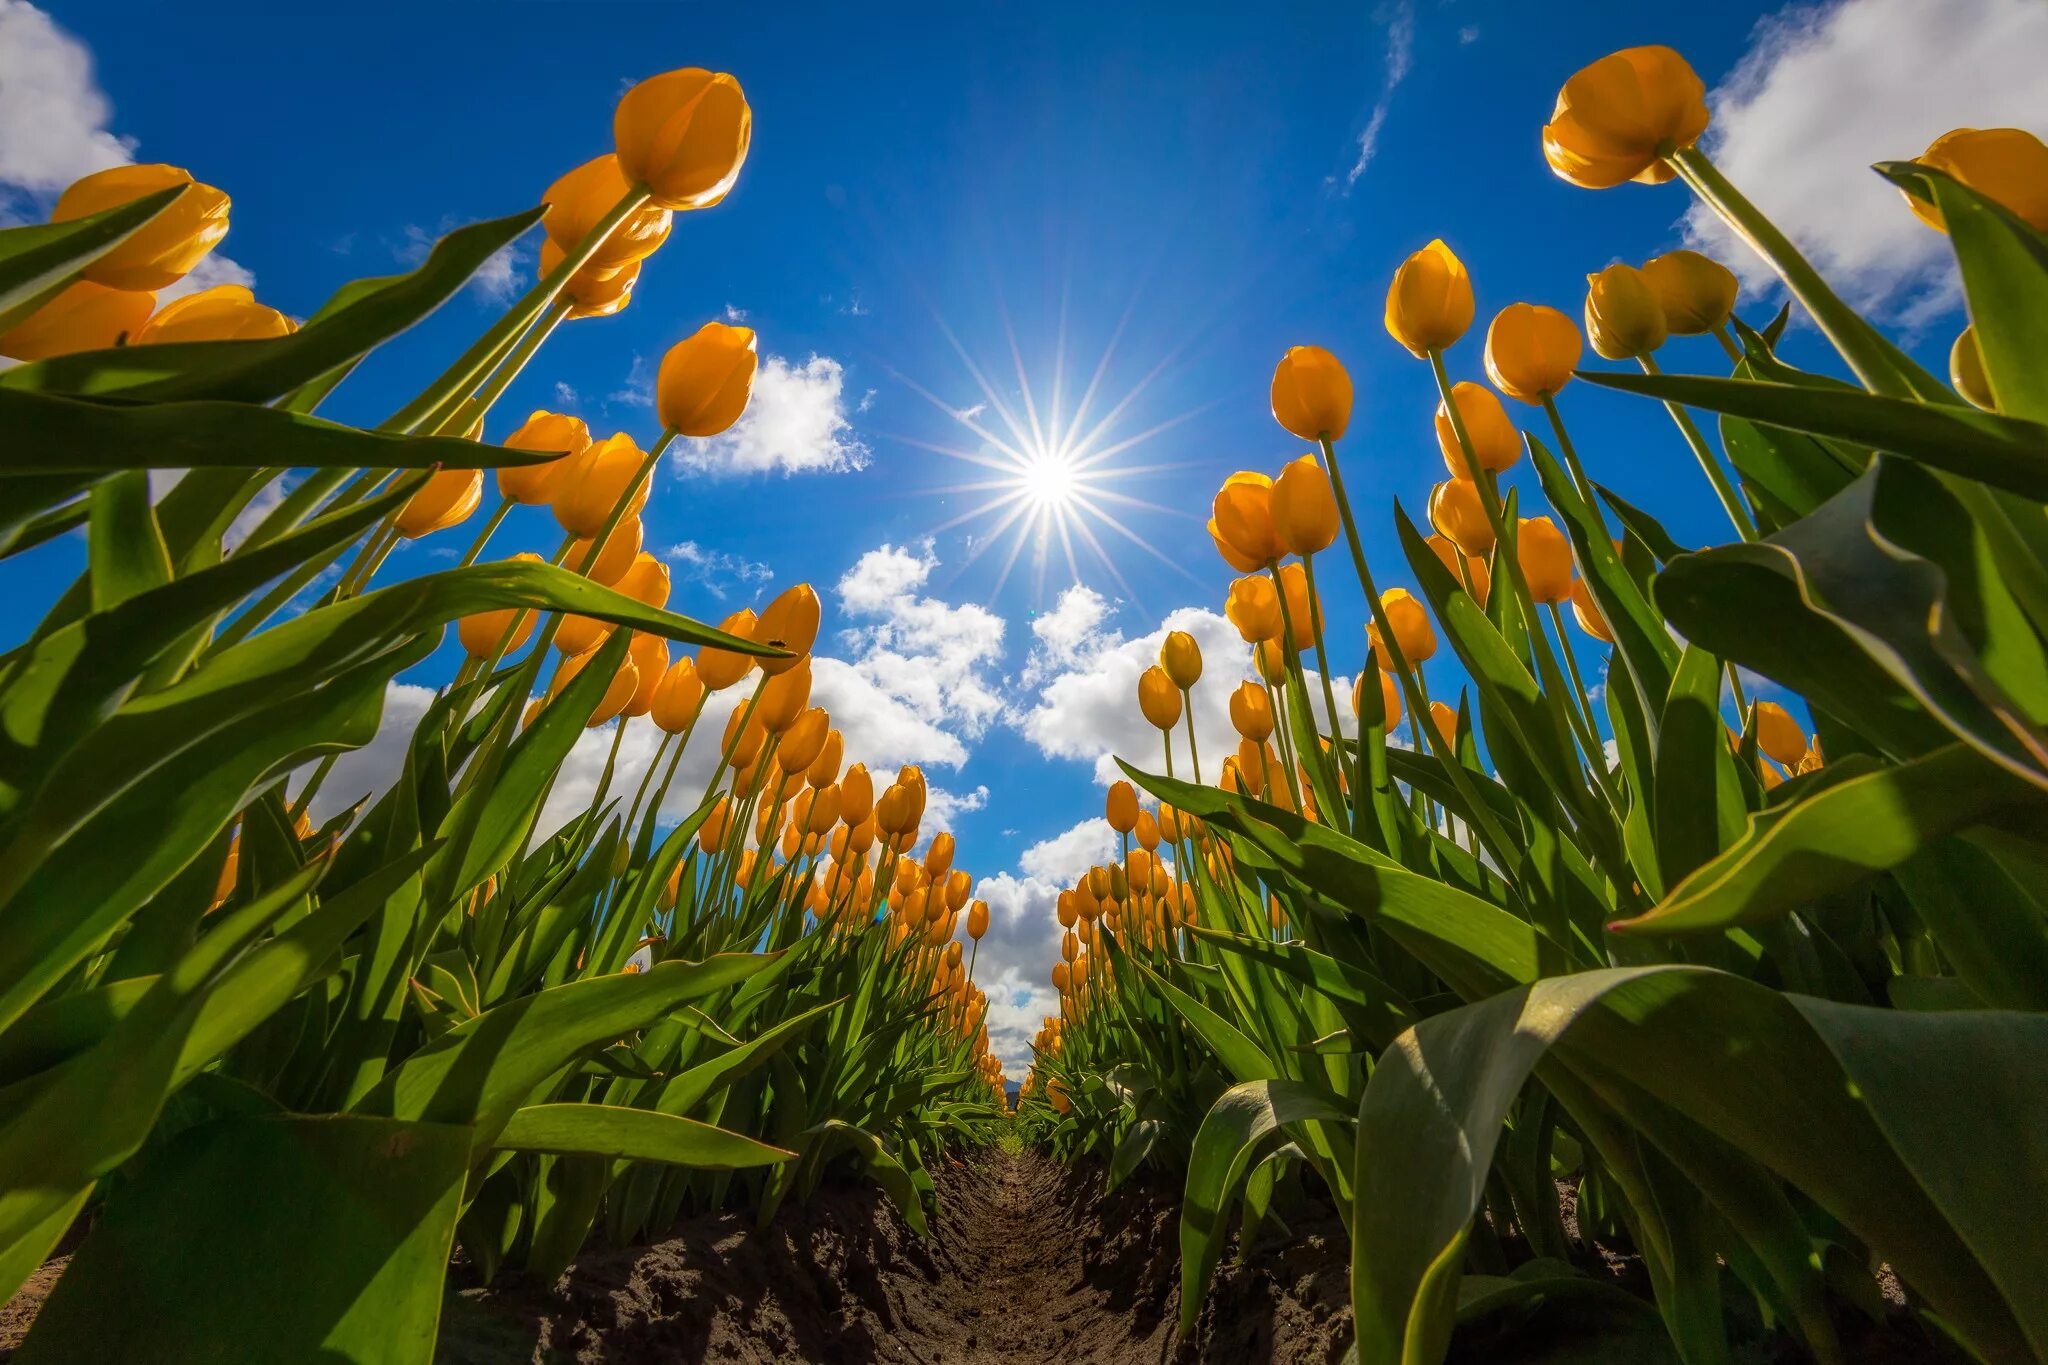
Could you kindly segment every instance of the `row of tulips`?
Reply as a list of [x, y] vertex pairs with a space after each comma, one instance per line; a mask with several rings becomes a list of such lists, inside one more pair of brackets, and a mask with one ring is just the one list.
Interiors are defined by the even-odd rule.
[[[1061, 898], [1060, 1012], [1041, 1028], [1019, 1120], [1058, 1153], [1104, 1152], [1117, 1180], [1147, 1161], [1183, 1172], [1181, 1327], [1190, 1330], [1229, 1237], [1285, 1236], [1286, 1211], [1309, 1192], [1335, 1206], [1348, 1232], [1359, 1360], [1408, 1363], [1485, 1354], [1516, 1328], [1623, 1357], [1710, 1365], [1786, 1349], [1825, 1363], [1863, 1358], [1882, 1329], [1982, 1362], [2048, 1361], [2048, 1161], [2028, 1135], [2048, 1129], [2048, 900], [2048, 337], [2048, 148], [2019, 130], [1956, 130], [1915, 161], [1878, 166], [1924, 222], [1949, 234], [1971, 316], [1945, 385], [1858, 316], [1697, 147], [1708, 120], [1701, 81], [1670, 49], [1636, 48], [1604, 58], [1567, 81], [1542, 141], [1556, 174], [1590, 188], [1680, 180], [1771, 265], [1855, 383], [1797, 369], [1778, 353], [1787, 312], [1760, 329], [1738, 316], [1736, 277], [1691, 251], [1590, 275], [1582, 322], [1543, 304], [1509, 303], [1485, 328], [1479, 380], [1454, 379], [1476, 319], [1474, 283], [1451, 248], [1434, 241], [1399, 266], [1387, 294], [1386, 329], [1437, 381], [1434, 434], [1449, 477], [1428, 492], [1424, 525], [1394, 506], [1403, 588], [1367, 558], [1343, 477], [1353, 384], [1336, 356], [1300, 346], [1274, 371], [1272, 413], [1310, 451], [1277, 472], [1234, 474], [1217, 493], [1209, 532], [1236, 573], [1224, 610], [1255, 654], [1254, 676], [1205, 679], [1193, 639], [1169, 634], [1135, 698], [1164, 752], [1137, 754], [1108, 802], [1126, 862], [1091, 872]], [[1660, 400], [1730, 523], [1726, 545], [1688, 550], [1612, 486], [1641, 464], [1578, 451], [1566, 420], [1580, 384]], [[1326, 631], [1316, 585], [1340, 536], [1370, 613], [1361, 641]], [[1196, 687], [1227, 688], [1236, 752], [1199, 753], [1190, 706]], [[1733, 373], [1665, 373], [1673, 338], [1709, 336]], [[1745, 695], [1752, 671], [1811, 714], [1812, 736], [1780, 701]], [[1583, 342], [1639, 374], [1581, 365]]]
[[[753, 333], [714, 322], [675, 345], [659, 367], [653, 447], [543, 411], [486, 444], [500, 398], [562, 323], [618, 312], [682, 215], [723, 199], [748, 154], [751, 113], [733, 78], [690, 68], [641, 81], [619, 101], [614, 150], [562, 176], [541, 208], [455, 230], [409, 275], [350, 284], [302, 323], [229, 286], [156, 304], [225, 234], [229, 197], [170, 166], [121, 167], [72, 186], [47, 224], [0, 231], [0, 353], [27, 362], [0, 372], [0, 557], [21, 556], [81, 528], [88, 568], [0, 667], [0, 1294], [12, 1293], [73, 1232], [85, 1234], [18, 1359], [432, 1360], [448, 1260], [553, 1279], [597, 1231], [619, 1242], [660, 1234], [684, 1210], [739, 1205], [769, 1217], [836, 1169], [866, 1172], [922, 1230], [938, 1151], [986, 1138], [1004, 1105], [970, 953], [989, 920], [945, 833], [925, 840], [925, 780], [914, 767], [878, 784], [809, 695], [820, 604], [807, 585], [712, 628], [669, 612], [669, 571], [643, 548], [642, 518], [668, 445], [725, 431], [746, 411], [757, 360]], [[326, 421], [316, 411], [365, 355], [451, 297], [490, 256], [537, 226], [541, 280], [406, 405], [371, 430]], [[463, 655], [411, 733], [398, 779], [374, 798], [330, 792], [337, 757], [377, 734], [390, 680], [433, 660], [451, 624]], [[542, 817], [574, 745], [610, 725], [610, 759], [587, 807], [559, 825]], [[544, 515], [562, 534], [554, 555], [486, 556], [509, 517]], [[400, 543], [466, 536], [456, 567], [408, 578], [386, 572]], [[658, 731], [654, 761], [630, 795], [615, 780], [628, 728]], [[703, 791], [674, 791], [688, 750]], [[150, 469], [186, 471], [153, 493]]]

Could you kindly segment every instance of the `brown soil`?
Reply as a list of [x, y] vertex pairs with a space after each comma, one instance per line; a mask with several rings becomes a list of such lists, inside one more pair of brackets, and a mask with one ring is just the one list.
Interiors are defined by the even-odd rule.
[[666, 1241], [634, 1250], [593, 1246], [560, 1282], [545, 1290], [498, 1287], [452, 1293], [442, 1333], [442, 1365], [501, 1365], [508, 1362], [916, 1362], [927, 1365], [1229, 1361], [1324, 1365], [1340, 1360], [1350, 1336], [1344, 1245], [1335, 1217], [1295, 1218], [1287, 1245], [1256, 1252], [1245, 1265], [1226, 1264], [1206, 1303], [1195, 1343], [1178, 1343], [1177, 1190], [1135, 1184], [1105, 1198], [1099, 1170], [1065, 1170], [1039, 1155], [991, 1151], [938, 1173], [939, 1205], [928, 1240], [917, 1239], [870, 1186], [835, 1187], [757, 1233], [745, 1217], [725, 1213], [688, 1220]]

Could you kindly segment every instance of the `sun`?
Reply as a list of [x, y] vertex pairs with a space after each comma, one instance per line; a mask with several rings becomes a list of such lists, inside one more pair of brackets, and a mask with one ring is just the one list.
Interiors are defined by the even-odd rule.
[[1044, 600], [1048, 567], [1056, 556], [1064, 560], [1069, 582], [1081, 582], [1084, 557], [1100, 565], [1128, 599], [1137, 599], [1098, 530], [1106, 531], [1192, 580], [1186, 568], [1129, 527], [1117, 513], [1125, 508], [1183, 518], [1187, 513], [1136, 497], [1110, 485], [1178, 470], [1179, 463], [1128, 464], [1115, 461], [1201, 414], [1207, 406], [1157, 420], [1131, 433], [1142, 395], [1170, 365], [1171, 354], [1150, 367], [1132, 388], [1112, 400], [1103, 391], [1123, 325], [1118, 326], [1077, 399], [1069, 392], [1064, 319], [1053, 355], [1032, 373], [1005, 316], [1003, 323], [1016, 376], [1015, 387], [998, 386], [942, 320], [935, 321], [978, 389], [979, 400], [963, 407], [942, 400], [932, 389], [898, 373], [895, 377], [938, 409], [975, 442], [952, 444], [903, 435], [897, 439], [982, 470], [986, 476], [933, 489], [941, 493], [982, 495], [967, 510], [930, 529], [933, 535], [973, 522], [986, 522], [959, 567], [962, 571], [994, 549], [1003, 557], [989, 598], [998, 595], [1028, 548], [1036, 600]]

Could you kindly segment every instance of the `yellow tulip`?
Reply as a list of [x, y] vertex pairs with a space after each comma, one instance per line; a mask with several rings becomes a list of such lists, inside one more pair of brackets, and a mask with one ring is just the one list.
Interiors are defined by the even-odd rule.
[[648, 498], [650, 480], [636, 478], [646, 455], [626, 433], [617, 433], [601, 442], [594, 442], [570, 463], [553, 491], [552, 509], [559, 524], [570, 534], [587, 539], [598, 534], [616, 507], [623, 503], [626, 515], [638, 514]]
[[645, 79], [624, 93], [614, 115], [614, 135], [620, 170], [630, 182], [647, 187], [655, 204], [679, 211], [716, 205], [734, 185], [748, 153], [751, 135], [751, 110], [735, 77], [698, 68], [683, 68]]
[[1266, 683], [1277, 688], [1285, 684], [1287, 673], [1284, 654], [1276, 637], [1258, 642], [1253, 648], [1253, 657], [1256, 670]]
[[1454, 478], [1435, 485], [1429, 498], [1427, 510], [1431, 525], [1467, 555], [1482, 556], [1491, 551], [1495, 542], [1494, 530], [1487, 517], [1480, 492], [1474, 481]]
[[1459, 720], [1457, 711], [1446, 703], [1441, 701], [1433, 701], [1430, 705], [1431, 722], [1448, 747], [1456, 749]]
[[1261, 575], [1249, 575], [1233, 580], [1226, 601], [1226, 616], [1248, 644], [1276, 637], [1282, 628], [1280, 603], [1277, 590], [1269, 579]]
[[1679, 54], [1663, 45], [1628, 48], [1603, 58], [1571, 76], [1558, 95], [1551, 120], [1542, 131], [1543, 150], [1550, 167], [1559, 177], [1586, 188], [1608, 188], [1630, 180], [1657, 185], [1676, 174], [1664, 158], [1697, 142], [1709, 123], [1704, 83]]
[[[633, 699], [638, 690], [639, 680], [637, 670], [629, 657], [622, 661], [607, 689], [586, 720], [586, 728], [595, 728], [617, 717]], [[591, 660], [597, 656], [598, 651], [593, 650], [584, 654], [567, 657], [559, 665], [549, 692], [551, 698], [560, 694]]]
[[395, 528], [402, 537], [418, 538], [459, 524], [475, 511], [481, 499], [484, 472], [480, 469], [443, 470], [430, 476], [425, 485], [408, 500], [396, 518]]
[[1439, 560], [1475, 601], [1483, 607], [1487, 601], [1490, 577], [1487, 560], [1479, 555], [1464, 555], [1449, 538], [1440, 533], [1427, 538], [1426, 543]]
[[1437, 648], [1437, 640], [1425, 607], [1403, 588], [1385, 590], [1381, 597], [1381, 607], [1408, 664], [1414, 668], [1432, 657]]
[[1317, 346], [1290, 347], [1276, 368], [1270, 388], [1271, 408], [1276, 420], [1285, 430], [1305, 441], [1338, 440], [1345, 435], [1353, 403], [1353, 384], [1345, 368], [1329, 351]]
[[1474, 299], [1470, 280], [1462, 261], [1438, 238], [1406, 259], [1395, 273], [1387, 298], [1384, 323], [1390, 335], [1419, 358], [1448, 348], [1468, 330], [1474, 316]]
[[1279, 573], [1285, 609], [1283, 628], [1289, 629], [1291, 642], [1297, 653], [1313, 648], [1320, 625], [1320, 605], [1308, 588], [1305, 569], [1300, 562], [1290, 562], [1281, 566]]
[[0, 333], [0, 355], [23, 361], [36, 361], [69, 354], [112, 348], [147, 325], [155, 303], [153, 293], [112, 288], [81, 279], [66, 287], [5, 333]]
[[238, 284], [222, 284], [181, 297], [163, 306], [134, 337], [132, 344], [140, 345], [233, 340], [258, 340], [288, 336], [297, 330], [297, 323], [278, 310], [256, 302], [252, 290]]
[[665, 426], [687, 437], [712, 437], [729, 429], [747, 409], [757, 368], [757, 339], [752, 329], [712, 321], [670, 348], [658, 369], [655, 391], [657, 412]]
[[1161, 840], [1162, 832], [1159, 819], [1151, 811], [1141, 810], [1134, 829], [1134, 836], [1141, 847], [1149, 852], [1156, 849]]
[[847, 769], [838, 784], [841, 794], [841, 818], [850, 827], [857, 826], [865, 820], [872, 811], [874, 797], [872, 780], [864, 764], [856, 763]]
[[711, 810], [699, 827], [697, 840], [702, 851], [707, 854], [714, 854], [722, 847], [731, 822], [732, 801], [728, 795], [720, 794]]
[[1668, 328], [1657, 297], [1636, 269], [1618, 262], [1587, 278], [1588, 289], [1584, 309], [1585, 330], [1597, 354], [1611, 360], [1631, 359], [1649, 355], [1665, 342]]
[[1219, 490], [1212, 504], [1211, 532], [1221, 546], [1228, 546], [1227, 560], [1243, 572], [1252, 572], [1279, 559], [1284, 551], [1274, 520], [1272, 501], [1273, 483], [1267, 476], [1251, 471], [1240, 471], [1231, 475]]
[[623, 517], [599, 549], [589, 540], [574, 541], [563, 562], [567, 568], [605, 586], [615, 586], [642, 553], [643, 525], [637, 514]]
[[183, 278], [219, 243], [229, 229], [230, 199], [222, 190], [196, 182], [186, 170], [161, 164], [117, 166], [89, 174], [65, 189], [51, 212], [51, 222], [60, 223], [87, 217], [180, 185], [188, 187], [171, 204], [82, 271], [84, 279], [121, 290], [159, 290]]
[[987, 932], [990, 926], [990, 911], [985, 901], [976, 900], [970, 907], [967, 922], [967, 930], [970, 938], [978, 942]]
[[1642, 265], [1640, 275], [1658, 302], [1671, 335], [1703, 335], [1723, 325], [1731, 315], [1740, 289], [1735, 274], [1715, 260], [1694, 251], [1679, 249], [1653, 258]]
[[1573, 553], [1569, 540], [1548, 516], [1519, 519], [1516, 540], [1516, 557], [1532, 599], [1540, 603], [1560, 603], [1570, 598], [1573, 572]]
[[1330, 479], [1315, 454], [1307, 454], [1285, 465], [1272, 486], [1270, 496], [1270, 517], [1279, 542], [1284, 551], [1305, 557], [1330, 547], [1340, 530], [1340, 516]]
[[1754, 706], [1757, 746], [1774, 761], [1790, 768], [1796, 766], [1806, 754], [1808, 747], [1807, 735], [1783, 706], [1769, 701], [1758, 701]]
[[806, 780], [812, 787], [819, 788], [837, 785], [843, 761], [844, 742], [842, 732], [834, 728], [829, 730], [819, 754], [807, 769]]
[[535, 409], [517, 430], [501, 441], [505, 447], [534, 452], [559, 452], [562, 457], [545, 464], [502, 468], [496, 471], [497, 486], [501, 497], [526, 505], [543, 505], [549, 502], [555, 481], [591, 443], [588, 427], [580, 418]]
[[1575, 618], [1580, 627], [1590, 635], [1604, 642], [1612, 643], [1613, 636], [1606, 620], [1593, 598], [1585, 582], [1581, 579], [1574, 582], [1570, 594]]
[[668, 670], [670, 659], [669, 644], [662, 637], [645, 632], [635, 632], [629, 643], [628, 657], [637, 675], [635, 690], [624, 711], [625, 716], [636, 717], [649, 714], [655, 698]]
[[1275, 722], [1269, 695], [1261, 685], [1247, 680], [1240, 683], [1229, 698], [1229, 713], [1233, 727], [1242, 738], [1254, 744], [1262, 743], [1273, 733]]
[[[457, 626], [458, 639], [467, 654], [479, 660], [511, 653], [518, 649], [531, 637], [540, 614], [532, 609], [515, 607], [484, 611], [461, 618]], [[512, 557], [514, 561], [542, 562], [539, 555], [521, 552]]]
[[[721, 691], [738, 682], [752, 671], [757, 661], [756, 656], [709, 646], [700, 649], [697, 664], [698, 672], [706, 687], [713, 692]], [[749, 609], [743, 609], [728, 616], [719, 626], [720, 631], [735, 638], [751, 639], [756, 620], [755, 613]]]
[[[573, 303], [567, 315], [572, 320], [616, 315], [628, 305], [639, 278], [642, 262], [633, 261], [617, 268], [605, 269], [587, 265], [572, 275], [561, 291]], [[539, 273], [543, 279], [551, 276], [566, 258], [563, 249], [550, 238], [543, 241], [539, 254]]]
[[1135, 790], [1128, 781], [1120, 780], [1110, 785], [1105, 801], [1105, 816], [1114, 831], [1120, 834], [1130, 833], [1135, 826], [1139, 808]]
[[1138, 698], [1141, 711], [1151, 725], [1163, 731], [1171, 731], [1179, 722], [1182, 712], [1182, 696], [1164, 670], [1156, 665], [1147, 668], [1140, 676], [1138, 686]]
[[[1522, 437], [1494, 392], [1475, 382], [1461, 381], [1453, 385], [1450, 396], [1472, 447], [1472, 454], [1480, 469], [1500, 473], [1512, 467], [1522, 454]], [[1466, 456], [1452, 423], [1450, 405], [1440, 400], [1434, 416], [1434, 428], [1447, 469], [1455, 479], [1476, 479], [1477, 473], [1468, 467]]]
[[1493, 384], [1508, 396], [1536, 406], [1561, 390], [1570, 380], [1582, 353], [1582, 341], [1576, 326], [1560, 311], [1541, 305], [1517, 303], [1504, 308], [1488, 327], [1485, 365]]
[[1997, 411], [1997, 402], [1985, 370], [1973, 326], [1966, 326], [1952, 346], [1950, 357], [1950, 372], [1952, 384], [1958, 394], [1975, 406], [1986, 411]]
[[806, 769], [822, 753], [827, 735], [830, 731], [830, 717], [821, 707], [807, 707], [789, 726], [783, 734], [776, 752], [776, 761], [785, 774], [793, 775]]
[[1351, 701], [1354, 716], [1365, 721], [1364, 708], [1365, 689], [1368, 678], [1378, 678], [1381, 712], [1380, 726], [1390, 731], [1398, 724], [1402, 714], [1402, 706], [1400, 690], [1392, 675], [1374, 667], [1362, 672], [1354, 685]]
[[757, 643], [788, 651], [790, 658], [761, 658], [758, 662], [764, 673], [772, 677], [792, 670], [809, 654], [818, 633], [820, 621], [820, 603], [810, 584], [802, 583], [785, 590], [762, 610], [751, 636]]
[[759, 724], [772, 733], [781, 733], [790, 727], [808, 704], [812, 678], [809, 658], [797, 660], [797, 666], [767, 679], [761, 690], [756, 707], [756, 718]]
[[706, 693], [692, 660], [686, 658], [675, 661], [664, 673], [653, 697], [650, 713], [657, 726], [669, 734], [681, 734], [696, 717]]
[[[1921, 163], [1943, 171], [1977, 193], [2001, 205], [2038, 232], [2048, 232], [2048, 148], [2035, 134], [2016, 128], [1974, 129], [1961, 127], [1941, 136], [1918, 158]], [[1908, 193], [1907, 200], [1914, 213], [1927, 225], [1946, 232], [1944, 220], [1936, 207]]]
[[655, 609], [666, 607], [671, 591], [671, 577], [669, 567], [656, 557], [643, 551], [636, 555], [627, 569], [611, 586], [617, 591]]
[[1159, 654], [1159, 665], [1176, 686], [1184, 690], [1192, 688], [1202, 675], [1203, 663], [1199, 645], [1189, 632], [1175, 630], [1168, 633], [1162, 643]]
[[[615, 154], [606, 153], [562, 175], [545, 192], [542, 225], [549, 241], [565, 254], [578, 248], [593, 229], [627, 196], [631, 188]], [[632, 213], [614, 229], [589, 258], [585, 268], [612, 273], [642, 260], [659, 248], [669, 233], [673, 214], [667, 209], [651, 204]]]

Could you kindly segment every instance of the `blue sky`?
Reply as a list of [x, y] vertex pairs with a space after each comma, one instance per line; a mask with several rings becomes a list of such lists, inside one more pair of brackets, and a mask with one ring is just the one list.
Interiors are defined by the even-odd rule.
[[[1516, 299], [1579, 311], [1586, 272], [1699, 239], [1745, 273], [1744, 313], [1760, 324], [1777, 303], [1753, 265], [1688, 214], [1681, 186], [1587, 193], [1550, 176], [1537, 143], [1561, 80], [1613, 47], [1659, 41], [1685, 52], [1714, 92], [1716, 154], [1845, 287], [1938, 361], [1961, 322], [1937, 244], [1860, 166], [1916, 151], [1951, 125], [2048, 124], [2048, 103], [2022, 65], [2048, 38], [2028, 0], [1859, 0], [1819, 5], [1589, 3], [1557, 8], [1467, 0], [1215, 7], [1069, 5], [787, 6], [768, 24], [753, 10], [663, 3], [353, 5], [288, 17], [263, 4], [0, 3], [0, 216], [33, 219], [71, 176], [124, 157], [179, 163], [234, 195], [234, 227], [222, 250], [269, 303], [304, 316], [345, 280], [401, 269], [447, 226], [525, 207], [562, 171], [609, 148], [611, 106], [632, 79], [684, 64], [735, 72], [754, 106], [754, 150], [736, 190], [717, 209], [681, 216], [623, 315], [567, 325], [501, 403], [487, 430], [499, 437], [537, 406], [653, 440], [646, 381], [668, 344], [730, 309], [758, 330], [765, 371], [751, 425], [663, 470], [647, 513], [648, 543], [674, 566], [677, 609], [709, 619], [808, 579], [827, 603], [819, 687], [870, 764], [922, 760], [998, 916], [992, 947], [1019, 1020], [1039, 1008], [1050, 887], [1099, 842], [1101, 754], [1145, 741], [1129, 688], [1165, 619], [1212, 634], [1229, 575], [1201, 531], [1213, 488], [1234, 468], [1273, 469], [1302, 450], [1270, 420], [1265, 393], [1273, 362], [1292, 343], [1327, 345], [1349, 364], [1360, 398], [1343, 456], [1382, 587], [1407, 582], [1386, 509], [1396, 496], [1416, 515], [1438, 477], [1429, 375], [1382, 331], [1385, 285], [1399, 259], [1440, 234], [1473, 272], [1481, 322], [1449, 358], [1455, 378], [1479, 378], [1484, 319]], [[1004, 436], [995, 408], [1022, 413], [1021, 367], [1044, 422], [1060, 354], [1066, 412], [1101, 367], [1088, 428], [1129, 399], [1092, 448], [1121, 445], [1099, 486], [1150, 505], [1102, 502], [1130, 534], [1089, 521], [1113, 565], [1076, 542], [1077, 574], [1053, 537], [1042, 571], [1027, 544], [1006, 577], [993, 517], [959, 520], [990, 495], [952, 490], [989, 474], [930, 447], [981, 448], [949, 408]], [[1726, 538], [1725, 523], [1662, 410], [1574, 385], [1561, 403], [1588, 466], [1691, 544]], [[530, 281], [537, 235], [481, 284], [375, 358], [329, 402], [327, 415], [370, 423], [397, 406]], [[0, 634], [17, 639], [77, 568], [81, 547], [66, 541], [0, 567]], [[1357, 668], [1362, 603], [1336, 558], [1323, 574], [1337, 667]], [[385, 573], [425, 572], [468, 542], [460, 530], [409, 547]], [[521, 512], [492, 549], [553, 548], [552, 522]], [[1660, 358], [1671, 369], [1715, 367], [1712, 341], [1676, 340]], [[405, 682], [432, 685], [451, 669], [452, 646]], [[1794, 330], [1794, 358], [1825, 365], [1811, 330]]]

